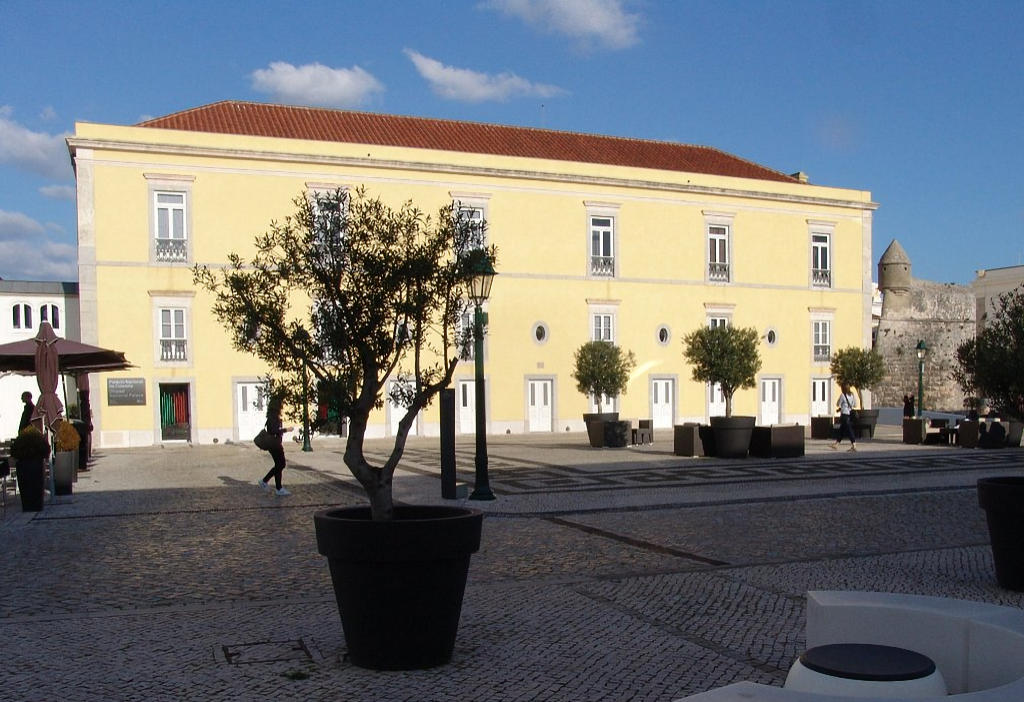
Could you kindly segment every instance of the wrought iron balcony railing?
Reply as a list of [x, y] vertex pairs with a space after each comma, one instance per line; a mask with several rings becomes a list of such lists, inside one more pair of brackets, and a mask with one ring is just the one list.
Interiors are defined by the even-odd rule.
[[160, 339], [160, 346], [161, 354], [160, 361], [187, 361], [187, 340], [183, 339]]

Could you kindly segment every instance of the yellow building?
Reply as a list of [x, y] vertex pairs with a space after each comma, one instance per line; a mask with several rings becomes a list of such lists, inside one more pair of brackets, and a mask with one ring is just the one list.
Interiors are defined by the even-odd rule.
[[[264, 423], [254, 403], [262, 363], [232, 350], [226, 334], [210, 312], [211, 297], [192, 285], [193, 264], [222, 265], [231, 250], [247, 255], [255, 235], [294, 211], [293, 199], [304, 192], [361, 185], [395, 205], [410, 199], [427, 212], [454, 200], [486, 220], [488, 240], [499, 249], [498, 272], [490, 299], [486, 360], [488, 433], [580, 431], [591, 401], [578, 392], [571, 377], [573, 351], [592, 338], [608, 339], [635, 352], [639, 364], [617, 408], [623, 418], [653, 418], [658, 428], [722, 413], [721, 397], [693, 379], [682, 354], [681, 337], [700, 325], [725, 323], [758, 328], [763, 362], [756, 389], [736, 392], [733, 412], [757, 416], [760, 423], [808, 422], [810, 416], [833, 413], [828, 355], [839, 346], [870, 346], [873, 203], [869, 192], [818, 186], [712, 148], [524, 128], [240, 102], [220, 102], [130, 126], [80, 123], [68, 141], [77, 174], [82, 341], [125, 351], [137, 369], [94, 379], [94, 421], [100, 446], [131, 446], [183, 440], [202, 443], [250, 439]], [[473, 432], [472, 360], [456, 370], [457, 432]], [[398, 413], [385, 406], [371, 428], [376, 436], [390, 435]], [[438, 433], [436, 402], [417, 420], [417, 434]]]

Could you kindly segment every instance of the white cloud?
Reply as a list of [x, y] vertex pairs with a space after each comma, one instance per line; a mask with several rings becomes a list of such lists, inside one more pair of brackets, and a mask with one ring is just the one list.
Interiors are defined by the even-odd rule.
[[47, 185], [39, 188], [38, 192], [45, 196], [53, 199], [74, 201], [76, 198], [76, 190], [75, 186], [69, 185]]
[[360, 105], [372, 94], [384, 91], [384, 86], [375, 77], [358, 66], [350, 68], [332, 68], [316, 63], [296, 67], [286, 62], [272, 62], [268, 68], [256, 70], [251, 74], [252, 86], [255, 90], [271, 94], [275, 100], [291, 103], [332, 107], [348, 107]]
[[77, 247], [73, 244], [55, 241], [47, 237], [46, 229], [55, 229], [53, 224], [44, 225], [22, 213], [0, 210], [0, 277], [7, 279], [28, 280], [76, 280], [78, 276], [77, 265]]
[[22, 213], [0, 210], [0, 240], [8, 240], [42, 235], [45, 227], [37, 221]]
[[39, 118], [47, 121], [51, 121], [57, 118], [57, 113], [52, 106], [46, 106], [42, 111]]
[[41, 132], [34, 132], [11, 119], [14, 110], [9, 106], [2, 106], [0, 110], [0, 162], [53, 179], [68, 180], [73, 174], [65, 141], [66, 134], [53, 135]]
[[574, 38], [583, 43], [595, 38], [608, 48], [621, 49], [635, 45], [639, 40], [640, 14], [626, 12], [622, 0], [486, 0], [480, 5], [520, 19], [529, 25], [551, 32], [557, 32]]
[[16, 241], [0, 241], [0, 277], [5, 279], [24, 280], [48, 280], [73, 281], [78, 279], [77, 248], [73, 245], [45, 240], [41, 241], [20, 240]]
[[492, 75], [445, 65], [434, 59], [425, 56], [406, 48], [405, 53], [411, 60], [422, 77], [428, 81], [435, 93], [445, 98], [470, 102], [495, 101], [504, 101], [510, 98], [535, 96], [542, 97], [552, 97], [565, 92], [556, 86], [534, 83], [508, 72]]

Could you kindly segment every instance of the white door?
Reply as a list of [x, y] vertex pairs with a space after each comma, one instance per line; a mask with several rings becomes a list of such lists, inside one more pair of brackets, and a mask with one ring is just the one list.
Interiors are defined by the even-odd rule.
[[552, 432], [552, 380], [528, 380], [528, 431], [535, 432]]
[[777, 378], [766, 378], [761, 380], [760, 385], [760, 399], [761, 425], [767, 425], [777, 424], [781, 422], [780, 408], [781, 380]]
[[671, 428], [674, 423], [674, 411], [675, 381], [671, 379], [655, 379], [652, 383], [652, 418], [654, 428]]
[[475, 433], [475, 380], [460, 380], [458, 383], [457, 402], [458, 420], [458, 433], [471, 434]]
[[[390, 390], [392, 383], [388, 384], [388, 404], [390, 420], [390, 434], [393, 436], [397, 435], [400, 421], [403, 419], [407, 412], [407, 408], [394, 402], [391, 398]], [[412, 436], [417, 435], [418, 417], [412, 422], [407, 436]]]
[[811, 417], [831, 416], [833, 413], [831, 399], [831, 387], [832, 383], [830, 378], [812, 378], [811, 409]]
[[726, 406], [724, 396], [722, 392], [720, 384], [717, 383], [708, 387], [709, 398], [708, 403], [708, 417], [725, 416], [726, 410]]
[[243, 443], [247, 440], [251, 441], [264, 426], [266, 421], [266, 387], [264, 383], [258, 382], [241, 382], [236, 384], [236, 422], [238, 429], [238, 440]]

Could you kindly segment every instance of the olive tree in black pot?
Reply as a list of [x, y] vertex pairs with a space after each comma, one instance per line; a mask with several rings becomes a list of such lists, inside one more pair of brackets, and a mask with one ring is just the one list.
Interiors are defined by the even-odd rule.
[[732, 398], [736, 390], [755, 387], [756, 374], [762, 366], [758, 349], [759, 335], [756, 329], [726, 326], [710, 327], [703, 326], [686, 335], [683, 340], [685, 359], [693, 366], [692, 377], [696, 381], [720, 385], [725, 402], [725, 417], [711, 417], [711, 425], [714, 436], [715, 455], [719, 457], [746, 457], [756, 417], [750, 416], [732, 416]]
[[879, 353], [872, 349], [864, 349], [852, 346], [835, 351], [831, 357], [830, 368], [832, 375], [840, 385], [848, 384], [856, 390], [858, 401], [858, 409], [852, 411], [851, 418], [855, 431], [860, 438], [873, 438], [879, 413], [877, 409], [864, 409], [862, 389], [869, 389], [883, 380], [886, 374], [885, 363]]
[[[580, 392], [600, 404], [602, 397], [613, 398], [625, 393], [627, 388], [630, 374], [636, 365], [635, 354], [607, 341], [590, 341], [582, 345], [575, 351], [573, 377]], [[618, 412], [606, 413], [597, 412], [583, 414], [591, 446], [597, 448], [605, 445], [605, 423], [618, 421]]]
[[45, 476], [44, 464], [50, 453], [50, 446], [45, 436], [34, 426], [30, 425], [20, 432], [11, 444], [11, 457], [16, 460], [17, 482], [21, 499], [22, 511], [42, 511], [44, 502]]
[[[473, 329], [458, 331], [468, 304], [468, 288], [474, 276], [494, 274], [495, 249], [484, 247], [482, 223], [470, 221], [455, 204], [444, 206], [431, 218], [407, 201], [396, 209], [361, 189], [296, 197], [296, 212], [255, 239], [255, 253], [248, 263], [232, 252], [227, 268], [215, 271], [205, 266], [194, 268], [194, 280], [213, 295], [213, 312], [229, 332], [234, 348], [254, 354], [270, 366], [269, 382], [284, 395], [296, 418], [305, 402], [327, 401], [349, 420], [344, 462], [366, 492], [368, 506], [323, 510], [313, 517], [319, 553], [327, 557], [351, 662], [374, 669], [415, 669], [445, 664], [452, 657], [471, 554], [480, 546], [482, 512], [454, 506], [394, 506], [392, 480], [415, 418], [452, 379], [462, 348], [473, 341]], [[388, 381], [395, 381], [390, 400], [405, 407], [388, 457], [381, 466], [371, 464], [363, 449], [371, 412], [382, 407]], [[319, 398], [307, 398], [308, 387], [318, 388]]]

